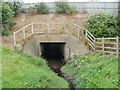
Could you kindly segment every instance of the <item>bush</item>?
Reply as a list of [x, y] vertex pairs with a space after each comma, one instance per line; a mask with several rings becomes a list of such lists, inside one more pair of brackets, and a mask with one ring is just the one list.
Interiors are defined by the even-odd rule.
[[38, 14], [45, 14], [49, 13], [49, 9], [47, 5], [43, 2], [40, 3], [39, 2], [36, 6], [36, 9]]
[[56, 4], [55, 9], [57, 13], [64, 13], [71, 14], [75, 12], [76, 8], [75, 6], [71, 6], [66, 2], [61, 1], [59, 2], [55, 2]]
[[12, 21], [14, 14], [13, 16], [13, 12], [8, 4], [4, 3], [2, 5], [2, 12], [1, 10], [2, 14], [2, 23], [3, 27], [1, 31], [0, 31], [2, 35], [3, 36], [7, 36], [9, 34], [9, 30], [14, 24], [15, 26], [15, 22], [13, 22], [13, 19]]
[[76, 8], [75, 6], [69, 6], [69, 9], [67, 10], [67, 14], [73, 14], [75, 12]]
[[30, 6], [28, 9], [29, 13], [34, 14], [36, 10], [37, 9], [33, 6]]
[[10, 6], [4, 3], [2, 5], [2, 24], [10, 24], [8, 23], [12, 22], [13, 17], [13, 13], [11, 9], [10, 10]]
[[1, 36], [5, 36], [9, 35], [9, 28], [7, 27], [3, 27], [0, 33], [3, 35]]
[[114, 37], [118, 35], [120, 36], [120, 34], [118, 30], [119, 30], [118, 26], [118, 22], [117, 19], [118, 21], [118, 16], [116, 15], [102, 13], [98, 13], [89, 17], [87, 23], [85, 25], [86, 29], [87, 29], [96, 37]]
[[15, 16], [19, 13], [20, 13], [22, 5], [22, 2], [16, 2], [15, 0], [12, 2], [7, 2], [7, 3], [10, 7], [14, 13], [14, 17]]

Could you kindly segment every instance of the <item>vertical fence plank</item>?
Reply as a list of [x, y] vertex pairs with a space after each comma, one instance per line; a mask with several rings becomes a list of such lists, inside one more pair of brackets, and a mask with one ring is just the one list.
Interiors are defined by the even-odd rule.
[[78, 40], [80, 37], [80, 28], [78, 26]]
[[119, 37], [117, 35], [116, 40], [116, 54], [118, 58], [119, 56]]
[[13, 33], [14, 39], [14, 46], [16, 46], [16, 35], [15, 37], [16, 33], [15, 32]]
[[23, 37], [25, 40], [25, 28], [23, 26]]
[[104, 56], [105, 47], [104, 49], [105, 45], [104, 47], [105, 40], [104, 42], [104, 36], [102, 39], [102, 53]]
[[94, 40], [94, 52], [96, 49], [96, 37]]
[[86, 28], [85, 33], [86, 39], [88, 35], [88, 32]]
[[34, 25], [35, 24], [31, 23], [32, 31], [32, 35], [34, 32]]

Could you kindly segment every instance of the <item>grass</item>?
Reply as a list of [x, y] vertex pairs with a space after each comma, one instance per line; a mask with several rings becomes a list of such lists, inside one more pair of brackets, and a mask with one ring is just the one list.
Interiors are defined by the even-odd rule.
[[2, 60], [3, 58], [2, 64], [3, 68], [2, 66], [3, 71], [2, 74], [3, 72], [2, 79], [2, 87], [5, 88], [68, 88], [68, 83], [63, 79], [59, 77], [53, 72], [51, 71], [47, 65], [45, 60], [41, 58], [38, 58], [33, 56], [29, 56], [20, 51], [14, 51], [8, 48], [3, 48], [5, 47], [1, 48], [2, 50]]
[[67, 63], [62, 69], [63, 72], [66, 73], [72, 77], [70, 78], [73, 78], [75, 83], [75, 87], [78, 88], [118, 88], [118, 58], [117, 60], [116, 56], [112, 55], [108, 56], [101, 56], [101, 54], [99, 53], [89, 53], [88, 55], [82, 56], [76, 59], [73, 59], [68, 62]]

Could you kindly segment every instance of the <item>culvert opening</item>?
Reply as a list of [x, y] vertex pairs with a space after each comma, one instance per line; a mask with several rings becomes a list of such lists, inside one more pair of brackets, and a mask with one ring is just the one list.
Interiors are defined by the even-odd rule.
[[43, 41], [41, 44], [40, 42], [41, 56], [42, 57], [48, 61], [48, 65], [54, 72], [58, 74], [58, 76], [62, 76], [62, 74], [61, 70], [60, 70], [63, 65], [65, 64], [65, 59], [64, 61], [65, 57], [65, 47], [66, 43], [64, 42], [46, 42], [44, 43]]

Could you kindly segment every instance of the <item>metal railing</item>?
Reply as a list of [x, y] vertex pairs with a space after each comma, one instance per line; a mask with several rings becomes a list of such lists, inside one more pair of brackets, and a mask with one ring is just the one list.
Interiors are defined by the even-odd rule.
[[[17, 31], [13, 33], [14, 39], [14, 45], [15, 47], [21, 44], [22, 40], [34, 34], [49, 34], [53, 33], [57, 34], [55, 33], [63, 34], [61, 33], [67, 34], [69, 33], [75, 36], [79, 39], [81, 36], [80, 37], [81, 33], [81, 30], [85, 31], [83, 32], [85, 33], [82, 33], [87, 38], [88, 42], [89, 45], [92, 50], [95, 51], [101, 52], [103, 54], [113, 54], [117, 55], [117, 58], [120, 54], [120, 38], [118, 36], [114, 38], [97, 38], [93, 36], [95, 35], [93, 35], [86, 29], [74, 23], [70, 24], [70, 28], [69, 29], [71, 30], [67, 30], [66, 27], [69, 23], [55, 22], [38, 22], [36, 23], [31, 23], [25, 26]], [[20, 41], [17, 41], [17, 37], [18, 35], [18, 40]], [[61, 30], [59, 29], [60, 27], [61, 29]], [[51, 26], [54, 25], [53, 27]], [[21, 42], [20, 40], [21, 38]]]

